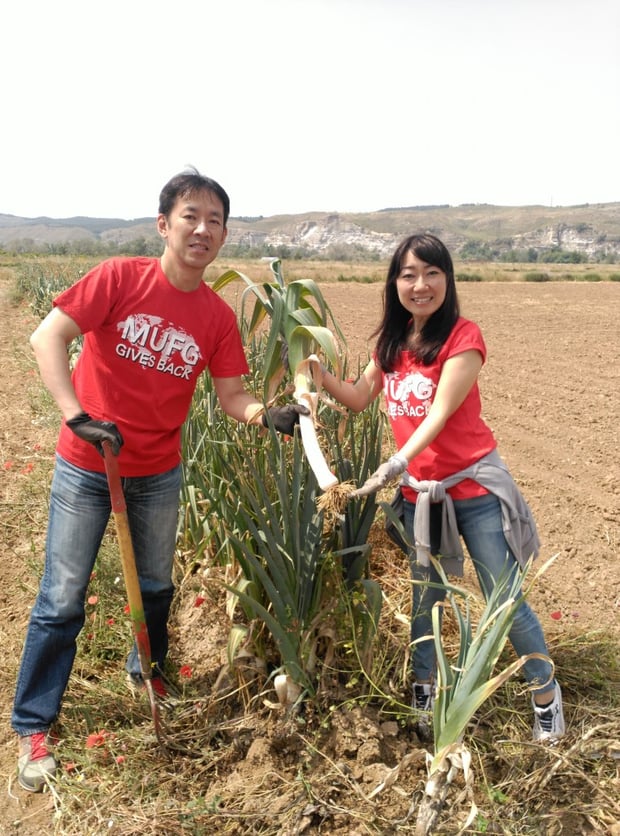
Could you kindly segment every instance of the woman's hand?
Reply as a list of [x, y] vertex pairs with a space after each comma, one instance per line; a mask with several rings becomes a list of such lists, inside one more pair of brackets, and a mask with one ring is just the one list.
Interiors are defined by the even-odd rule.
[[407, 459], [403, 456], [396, 454], [391, 457], [388, 461], [382, 464], [366, 481], [363, 486], [353, 492], [352, 496], [358, 498], [366, 496], [376, 492], [398, 477], [407, 469], [408, 463]]

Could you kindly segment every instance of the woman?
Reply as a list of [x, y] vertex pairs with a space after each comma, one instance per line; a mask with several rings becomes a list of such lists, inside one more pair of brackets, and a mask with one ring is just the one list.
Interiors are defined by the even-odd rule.
[[[482, 419], [477, 379], [487, 353], [478, 325], [460, 316], [452, 259], [445, 245], [432, 234], [419, 234], [405, 238], [392, 257], [384, 291], [384, 309], [374, 356], [356, 383], [343, 382], [322, 367], [322, 386], [335, 398], [357, 413], [383, 392], [398, 452], [375, 472], [356, 493], [359, 497], [375, 492], [402, 475], [406, 530], [416, 548], [410, 559], [413, 579], [442, 583], [427, 555], [440, 553], [447, 572], [462, 575], [461, 535], [472, 559], [482, 589], [486, 596], [508, 568], [515, 574], [539, 548], [536, 528], [528, 507], [497, 452], [494, 436]], [[555, 682], [542, 629], [536, 616], [524, 599], [517, 611], [509, 637], [517, 655], [543, 654], [547, 659], [531, 658], [523, 667], [531, 691], [534, 712], [533, 739], [553, 742], [565, 732], [560, 686]], [[432, 634], [431, 610], [434, 603], [445, 598], [445, 589], [413, 584], [412, 636], [413, 706], [424, 712], [431, 708], [435, 655], [433, 639], [419, 640]]]

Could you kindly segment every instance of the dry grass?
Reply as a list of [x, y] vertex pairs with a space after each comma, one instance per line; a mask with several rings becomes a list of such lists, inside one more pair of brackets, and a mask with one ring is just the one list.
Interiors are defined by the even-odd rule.
[[[457, 276], [475, 276], [481, 281], [508, 282], [526, 282], [526, 276], [534, 272], [548, 275], [550, 281], [588, 281], [592, 275], [598, 275], [602, 281], [609, 281], [611, 276], [617, 277], [620, 271], [617, 264], [603, 264], [593, 263], [575, 264], [531, 263], [527, 264], [491, 262], [455, 262], [455, 272]], [[285, 279], [289, 281], [311, 279], [318, 283], [343, 282], [380, 283], [385, 281], [388, 261], [366, 262], [350, 262], [307, 260], [290, 260], [283, 264]], [[268, 264], [257, 259], [247, 260], [222, 256], [208, 270], [206, 276], [208, 281], [213, 281], [228, 269], [234, 269], [246, 274], [255, 282], [271, 282], [272, 276]]]
[[[402, 558], [396, 558], [379, 529], [374, 532], [374, 574], [383, 584], [385, 601], [373, 665], [368, 678], [353, 669], [343, 647], [330, 669], [322, 672], [323, 691], [298, 714], [289, 717], [277, 705], [271, 682], [249, 666], [222, 678], [219, 666], [189, 680], [177, 680], [178, 691], [163, 713], [168, 751], [157, 745], [147, 697], [135, 699], [125, 690], [121, 655], [112, 662], [90, 656], [83, 647], [67, 695], [58, 734], [62, 773], [50, 794], [55, 806], [54, 833], [69, 836], [88, 834], [193, 836], [324, 833], [335, 835], [412, 833], [425, 779], [425, 751], [409, 708], [406, 683], [409, 590]], [[531, 743], [529, 699], [520, 682], [512, 681], [483, 706], [467, 733], [467, 743], [474, 755], [475, 799], [480, 812], [471, 833], [540, 834], [609, 833], [620, 817], [620, 725], [618, 645], [604, 632], [567, 637], [551, 650], [562, 673], [568, 737], [553, 749]], [[209, 608], [191, 627], [226, 619], [218, 573], [210, 569]], [[455, 834], [469, 807], [452, 797], [434, 833]], [[180, 587], [176, 618], [185, 618], [195, 594], [195, 583], [188, 574]], [[100, 747], [84, 748], [89, 733], [106, 731]], [[444, 631], [449, 646], [455, 627], [447, 620]], [[173, 635], [179, 635], [180, 624], [173, 624]]]
[[[172, 626], [172, 673], [180, 694], [163, 716], [172, 751], [157, 746], [147, 696], [135, 700], [125, 688], [123, 664], [131, 633], [127, 624], [108, 625], [103, 617], [84, 635], [57, 729], [61, 774], [49, 793], [49, 819], [39, 832], [56, 836], [143, 835], [184, 836], [329, 834], [333, 836], [412, 834], [425, 779], [424, 752], [409, 705], [407, 679], [410, 596], [406, 559], [386, 542], [379, 519], [372, 533], [372, 574], [382, 585], [384, 602], [371, 672], [355, 669], [355, 648], [341, 647], [332, 667], [323, 673], [321, 695], [295, 716], [286, 716], [277, 706], [271, 682], [249, 664], [223, 677], [221, 655], [228, 625], [222, 576], [218, 567], [203, 566], [200, 577], [188, 566], [182, 567]], [[467, 743], [474, 755], [475, 799], [481, 814], [470, 832], [537, 835], [617, 834], [620, 817], [620, 681], [618, 638], [605, 629], [581, 635], [577, 624], [550, 648], [562, 677], [568, 735], [553, 749], [531, 743], [529, 698], [519, 681], [512, 681], [482, 707], [467, 733]], [[47, 507], [49, 459], [37, 452], [35, 480], [12, 472], [4, 495], [5, 549], [10, 563], [22, 565], [39, 558]], [[6, 637], [0, 680], [12, 690], [23, 630], [8, 631], [25, 617], [13, 599], [32, 604], [35, 572], [27, 574], [27, 589], [11, 590], [1, 609]], [[454, 836], [469, 807], [453, 798], [435, 832]], [[119, 563], [111, 542], [109, 576], [101, 565], [101, 602], [123, 597], [114, 581]], [[27, 427], [44, 412], [39, 404], [12, 422]], [[20, 826], [1, 822], [7, 834], [26, 832], [29, 814], [27, 805]], [[200, 609], [194, 607], [197, 586], [205, 583], [207, 599]], [[178, 678], [179, 665], [190, 661], [195, 669], [190, 679]], [[104, 731], [100, 746], [86, 748], [88, 735]], [[16, 389], [23, 385], [24, 375], [12, 375]], [[452, 625], [447, 620], [445, 635], [450, 644]], [[8, 793], [17, 793], [12, 777]]]
[[[370, 672], [355, 669], [352, 648], [341, 648], [329, 670], [323, 670], [321, 695], [292, 718], [279, 709], [271, 682], [249, 664], [222, 677], [218, 643], [204, 636], [217, 624], [223, 637], [228, 628], [222, 570], [212, 566], [179, 567], [179, 586], [172, 626], [172, 673], [179, 692], [163, 715], [169, 752], [157, 745], [147, 695], [136, 699], [126, 690], [122, 667], [130, 636], [129, 624], [108, 626], [106, 612], [85, 631], [57, 730], [61, 775], [50, 791], [49, 833], [55, 836], [149, 836], [156, 833], [166, 836], [293, 836], [309, 834], [394, 836], [413, 832], [425, 781], [425, 745], [419, 738], [409, 704], [407, 682], [410, 593], [405, 557], [391, 548], [378, 521], [372, 533], [372, 575], [383, 585], [384, 605]], [[603, 632], [567, 636], [550, 648], [562, 677], [568, 735], [556, 748], [531, 744], [529, 698], [519, 681], [512, 681], [482, 707], [465, 738], [474, 756], [475, 800], [480, 813], [470, 833], [537, 834], [611, 834], [620, 817], [620, 679], [617, 639]], [[113, 582], [118, 564], [113, 535], [98, 568], [100, 601], [123, 597]], [[434, 832], [454, 835], [470, 807], [456, 787]], [[31, 484], [27, 505], [34, 520], [45, 515], [44, 480]], [[189, 660], [195, 668], [191, 679], [178, 678], [180, 664]], [[88, 735], [105, 731], [99, 746], [87, 748]], [[448, 615], [444, 629], [448, 647], [456, 633]], [[200, 610], [194, 607], [197, 585], [207, 598]], [[42, 494], [31, 494], [38, 483]]]

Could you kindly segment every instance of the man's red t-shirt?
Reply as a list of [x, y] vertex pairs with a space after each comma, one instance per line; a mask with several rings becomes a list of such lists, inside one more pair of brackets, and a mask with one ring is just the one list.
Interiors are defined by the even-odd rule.
[[[114, 421], [125, 440], [118, 459], [122, 476], [142, 476], [163, 473], [180, 463], [181, 427], [187, 416], [199, 374], [206, 368], [213, 377], [234, 377], [247, 374], [248, 368], [234, 312], [206, 283], [190, 293], [172, 287], [156, 258], [113, 258], [100, 264], [55, 299], [54, 304], [75, 321], [84, 335], [84, 344], [73, 373], [73, 384], [82, 407], [93, 419]], [[76, 437], [63, 423], [56, 449], [61, 456], [78, 467], [99, 472], [104, 470], [103, 459], [92, 445]]]
[[[393, 372], [383, 375], [383, 387], [389, 418], [397, 447], [403, 446], [428, 413], [435, 394], [443, 365], [448, 358], [471, 349], [479, 351], [484, 362], [486, 358], [486, 349], [480, 329], [475, 323], [460, 317], [433, 363], [427, 366], [417, 362], [409, 351], [403, 351]], [[496, 441], [491, 430], [482, 419], [479, 389], [476, 382], [463, 403], [448, 420], [444, 428], [430, 445], [410, 462], [408, 470], [418, 481], [434, 480], [439, 481], [465, 468], [496, 448]], [[485, 494], [486, 490], [473, 480], [465, 480], [448, 491], [454, 499], [463, 499]], [[417, 493], [403, 485], [403, 494], [408, 500], [416, 502]]]

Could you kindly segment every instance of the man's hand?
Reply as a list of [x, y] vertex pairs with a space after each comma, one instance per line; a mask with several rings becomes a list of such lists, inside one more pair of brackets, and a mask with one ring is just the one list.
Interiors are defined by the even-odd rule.
[[275, 429], [279, 432], [286, 435], [293, 435], [295, 426], [299, 423], [299, 415], [310, 415], [310, 409], [306, 406], [302, 404], [288, 404], [281, 407], [272, 407], [267, 410], [267, 414], [264, 413], [261, 418], [263, 426], [269, 427], [267, 415], [268, 415]]
[[407, 459], [400, 455], [396, 454], [378, 468], [366, 481], [363, 486], [353, 492], [352, 496], [358, 498], [363, 497], [376, 492], [398, 477], [407, 469], [408, 463]]
[[73, 431], [76, 436], [94, 445], [100, 454], [104, 455], [102, 444], [103, 440], [109, 442], [115, 456], [119, 454], [120, 449], [124, 442], [119, 430], [113, 422], [105, 421], [99, 421], [92, 419], [87, 413], [83, 412], [73, 418], [66, 421], [66, 425]]

